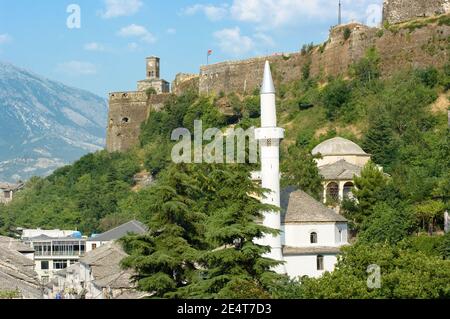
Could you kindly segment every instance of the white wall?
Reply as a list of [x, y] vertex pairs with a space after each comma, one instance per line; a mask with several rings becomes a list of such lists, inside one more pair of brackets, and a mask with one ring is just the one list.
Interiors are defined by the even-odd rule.
[[322, 276], [324, 272], [328, 271], [332, 272], [337, 261], [337, 256], [333, 254], [323, 254], [324, 258], [324, 270], [322, 271], [317, 270], [317, 255], [290, 255], [284, 257], [286, 262], [285, 266], [288, 274], [291, 278], [295, 278], [305, 276], [316, 278]]
[[[303, 247], [326, 246], [339, 246], [343, 243], [337, 240], [338, 236], [339, 229], [343, 229], [346, 228], [346, 224], [340, 224], [339, 227], [333, 222], [328, 223], [314, 223], [308, 224], [304, 223], [300, 224], [287, 224], [282, 227], [284, 233], [282, 237], [283, 245], [293, 247]], [[318, 244], [311, 244], [310, 240], [310, 236], [311, 232], [316, 232], [318, 236]]]

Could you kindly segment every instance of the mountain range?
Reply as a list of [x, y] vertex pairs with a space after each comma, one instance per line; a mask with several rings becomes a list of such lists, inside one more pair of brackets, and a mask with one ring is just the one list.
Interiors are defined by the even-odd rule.
[[108, 109], [106, 100], [92, 93], [79, 89], [70, 87], [58, 82], [50, 80], [23, 69], [7, 63], [0, 62], [0, 181], [7, 182], [24, 181], [33, 176], [46, 176], [57, 168], [75, 161], [84, 155], [104, 148], [107, 116]]

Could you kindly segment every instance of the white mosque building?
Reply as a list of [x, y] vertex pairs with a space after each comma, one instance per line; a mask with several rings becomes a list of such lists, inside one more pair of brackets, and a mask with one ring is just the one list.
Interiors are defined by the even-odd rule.
[[[260, 142], [261, 172], [257, 172], [254, 176], [260, 176], [262, 187], [271, 190], [262, 201], [281, 208], [281, 212], [267, 212], [263, 214], [263, 225], [281, 231], [281, 235], [277, 236], [268, 235], [257, 242], [273, 248], [267, 257], [286, 262], [275, 270], [279, 273], [288, 274], [292, 279], [304, 276], [319, 277], [326, 271], [333, 271], [342, 246], [348, 245], [348, 226], [345, 218], [304, 192], [291, 188], [280, 190], [279, 148], [280, 142], [284, 137], [284, 129], [277, 127], [275, 89], [272, 78], [269, 62], [266, 62], [263, 83], [261, 89], [261, 128], [255, 130], [256, 139]], [[315, 150], [331, 157], [321, 159], [319, 166], [324, 167], [328, 165], [342, 165], [341, 160], [349, 160], [349, 166], [358, 161], [362, 164], [365, 160], [365, 156], [352, 145], [348, 147], [349, 143], [338, 140], [339, 146], [335, 147], [333, 141], [326, 142]], [[325, 152], [328, 148], [331, 152]]]

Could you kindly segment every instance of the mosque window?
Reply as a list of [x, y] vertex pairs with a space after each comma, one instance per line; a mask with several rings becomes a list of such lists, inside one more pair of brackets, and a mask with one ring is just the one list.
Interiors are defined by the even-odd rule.
[[310, 235], [310, 240], [311, 244], [317, 244], [318, 242], [318, 236], [316, 232], [312, 232]]
[[344, 186], [343, 192], [344, 198], [349, 198], [351, 196], [352, 190], [354, 186], [355, 185], [351, 182], [347, 182]]
[[320, 255], [318, 255], [317, 258], [317, 270], [321, 271], [324, 270], [324, 256]]
[[339, 187], [337, 183], [333, 182], [332, 182], [327, 185], [327, 198], [331, 199], [332, 200], [338, 200], [339, 198]]

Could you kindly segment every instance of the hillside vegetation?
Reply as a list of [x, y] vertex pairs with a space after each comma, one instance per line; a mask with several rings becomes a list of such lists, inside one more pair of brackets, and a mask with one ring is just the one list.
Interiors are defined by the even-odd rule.
[[[109, 154], [104, 151], [85, 156], [73, 165], [58, 170], [48, 178], [33, 178], [10, 206], [0, 206], [0, 231], [10, 235], [15, 227], [76, 228], [86, 233], [101, 231], [132, 218], [137, 218], [150, 225], [155, 232], [151, 235], [126, 238], [125, 245], [130, 257], [123, 264], [138, 271], [137, 280], [141, 289], [156, 292], [158, 297], [201, 297], [348, 298], [404, 298], [413, 297], [434, 298], [450, 296], [449, 236], [431, 236], [442, 231], [444, 211], [450, 208], [450, 146], [447, 114], [450, 83], [450, 64], [439, 70], [432, 68], [402, 71], [390, 78], [382, 79], [379, 72], [380, 60], [375, 50], [369, 50], [365, 58], [351, 67], [351, 78], [329, 78], [325, 85], [308, 76], [308, 68], [303, 70], [303, 80], [278, 87], [279, 124], [288, 131], [282, 149], [283, 184], [297, 185], [318, 199], [320, 192], [320, 176], [309, 151], [323, 140], [339, 135], [359, 143], [373, 158], [373, 162], [384, 167], [385, 176], [371, 162], [356, 181], [355, 200], [343, 202], [343, 213], [350, 221], [357, 238], [355, 245], [345, 250], [336, 271], [318, 280], [304, 279], [303, 284], [274, 276], [268, 269], [272, 262], [260, 257], [265, 248], [251, 244], [251, 239], [270, 231], [259, 227], [253, 222], [261, 208], [249, 195], [263, 191], [248, 182], [253, 165], [175, 165], [170, 162], [171, 131], [182, 126], [193, 131], [193, 120], [203, 119], [203, 128], [236, 126], [245, 128], [259, 125], [259, 92], [243, 97], [237, 95], [206, 97], [191, 92], [172, 99], [161, 112], [152, 113], [142, 129], [140, 146], [125, 154]], [[372, 291], [366, 287], [366, 267], [371, 264], [385, 265], [392, 260], [387, 269], [387, 285], [381, 290]], [[156, 177], [155, 185], [133, 192], [134, 175], [145, 169]], [[225, 115], [219, 109], [224, 105], [231, 107], [234, 113]], [[353, 279], [352, 284], [340, 289], [349, 278]], [[195, 263], [203, 265], [203, 272], [195, 268]], [[230, 247], [216, 252], [215, 247]], [[431, 281], [420, 276], [427, 273]]]

